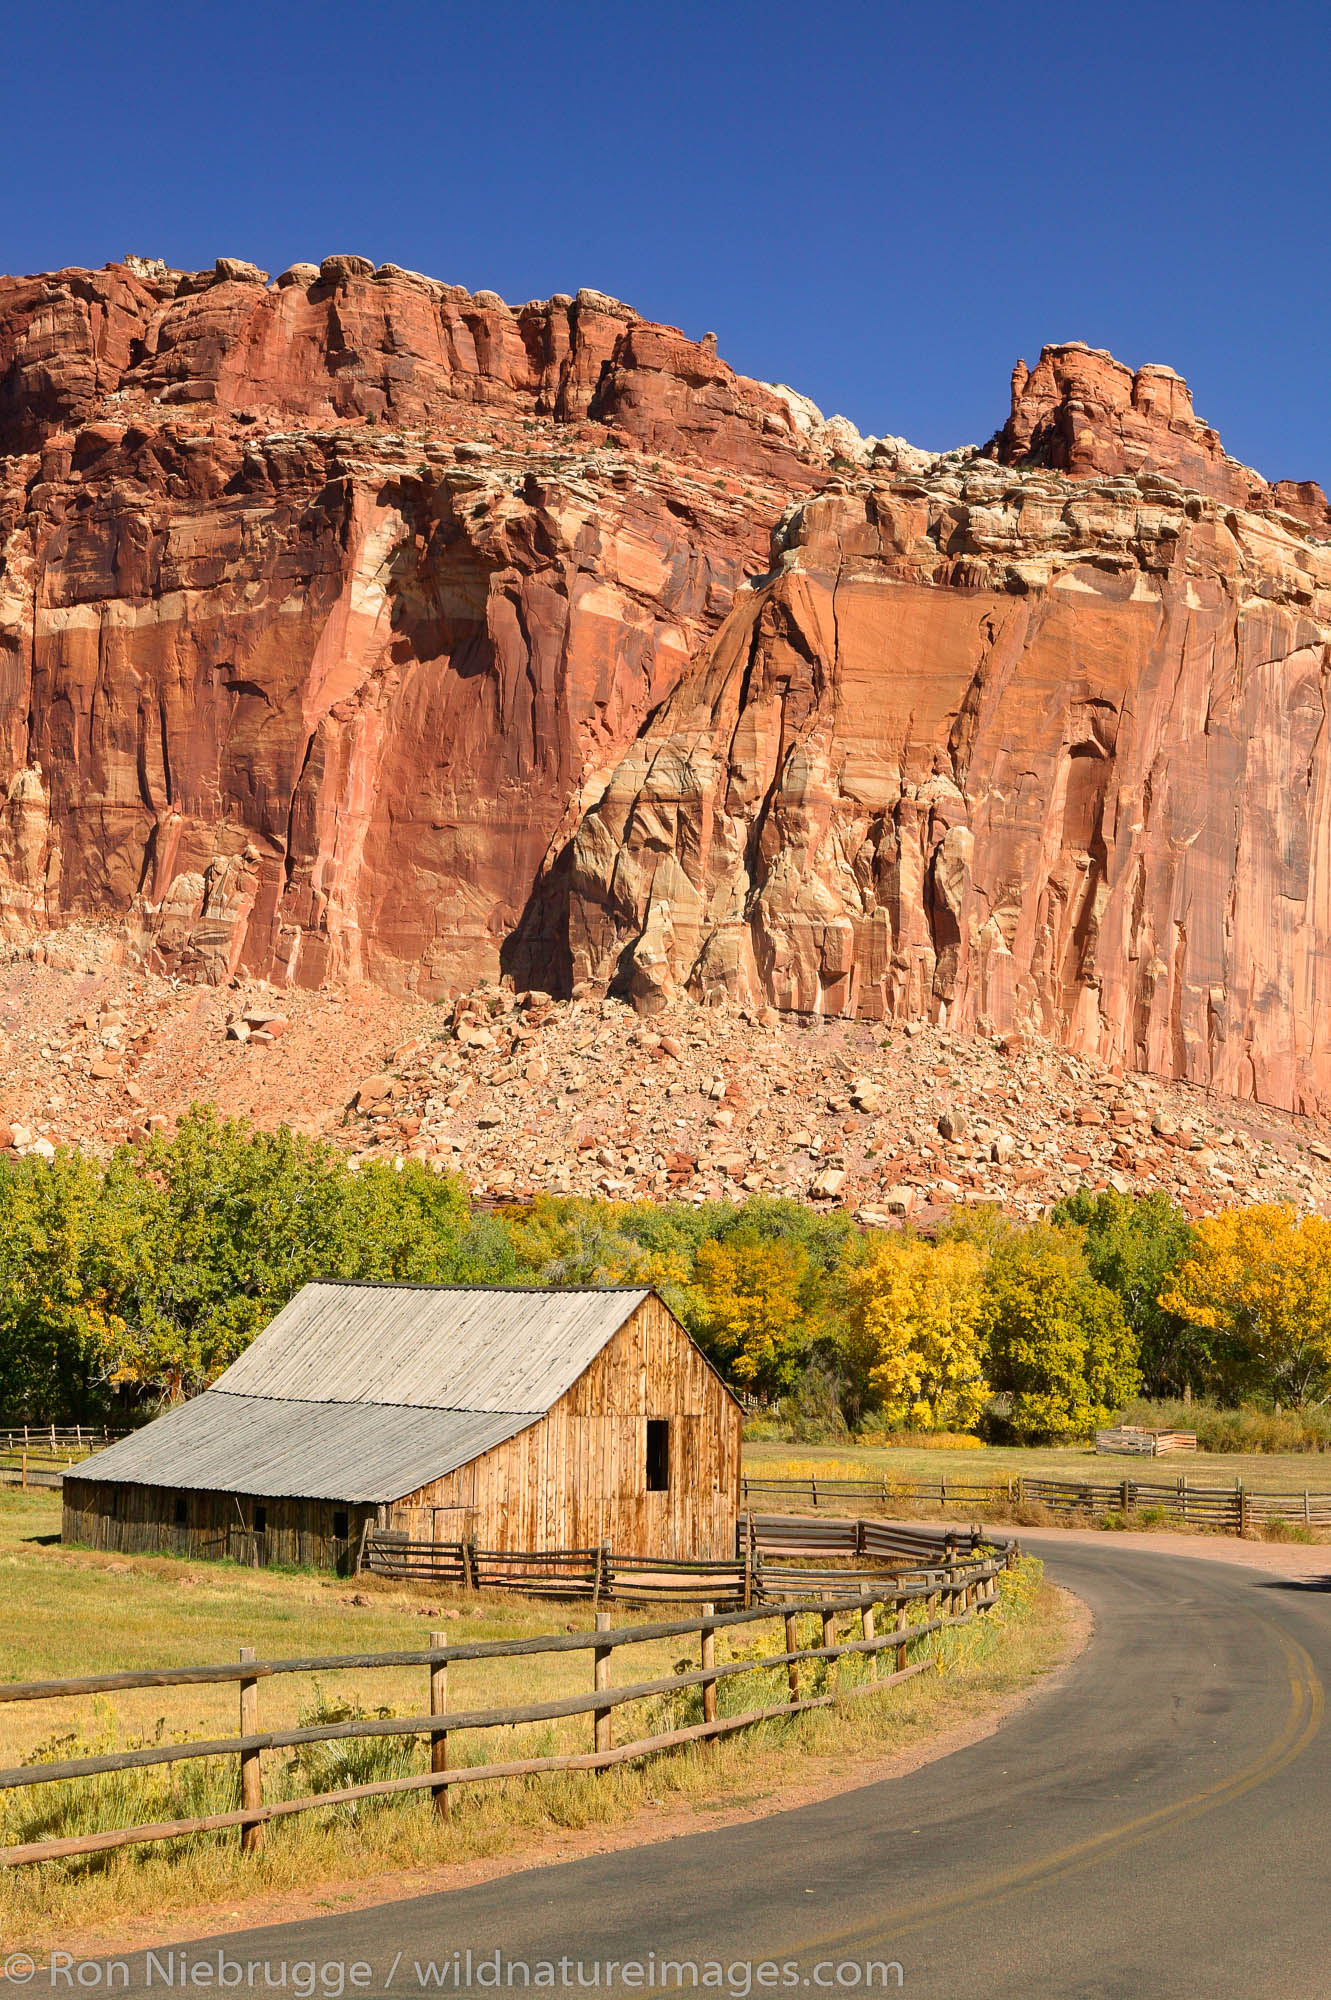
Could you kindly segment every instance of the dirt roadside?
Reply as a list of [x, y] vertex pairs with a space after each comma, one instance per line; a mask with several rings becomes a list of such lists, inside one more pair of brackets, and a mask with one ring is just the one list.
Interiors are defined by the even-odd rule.
[[[1017, 1528], [1022, 1545], [1038, 1556], [1053, 1552], [1060, 1546], [1114, 1548], [1149, 1554], [1183, 1556], [1228, 1562], [1272, 1574], [1308, 1578], [1325, 1577], [1331, 1589], [1331, 1545], [1271, 1543], [1193, 1532], [1041, 1528]], [[995, 1527], [993, 1533], [1012, 1534], [1011, 1526]]]

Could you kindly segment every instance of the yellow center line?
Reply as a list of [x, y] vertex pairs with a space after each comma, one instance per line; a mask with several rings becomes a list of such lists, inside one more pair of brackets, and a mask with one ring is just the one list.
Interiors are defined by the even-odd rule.
[[1230, 1776], [1169, 1805], [1160, 1807], [957, 1893], [950, 1893], [853, 1930], [805, 1940], [789, 1949], [801, 1958], [814, 1952], [844, 1950], [861, 1943], [884, 1945], [927, 1928], [943, 1918], [1003, 1903], [1047, 1882], [1059, 1881], [1154, 1837], [1161, 1830], [1192, 1820], [1233, 1801], [1278, 1775], [1306, 1751], [1321, 1729], [1325, 1710], [1325, 1691], [1309, 1652], [1266, 1618], [1258, 1616], [1283, 1651], [1289, 1686], [1289, 1708], [1281, 1732], [1254, 1761]]

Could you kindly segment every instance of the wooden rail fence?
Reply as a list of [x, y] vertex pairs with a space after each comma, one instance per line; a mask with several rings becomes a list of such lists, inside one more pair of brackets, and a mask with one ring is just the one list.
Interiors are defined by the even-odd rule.
[[0, 1481], [22, 1487], [58, 1487], [65, 1470], [127, 1433], [96, 1426], [44, 1427], [33, 1425], [0, 1430]]
[[[983, 1537], [978, 1529], [915, 1529], [873, 1520], [741, 1515], [737, 1535], [739, 1553], [733, 1561], [677, 1560], [614, 1553], [608, 1548], [538, 1552], [497, 1552], [480, 1549], [472, 1542], [413, 1541], [398, 1533], [366, 1531], [357, 1566], [377, 1575], [542, 1597], [590, 1600], [594, 1609], [603, 1602], [708, 1602], [743, 1609], [788, 1591], [788, 1573], [810, 1585], [809, 1573], [776, 1571], [767, 1558], [852, 1557], [878, 1564], [874, 1577], [915, 1572], [925, 1574], [985, 1548], [1016, 1548], [1002, 1537]], [[826, 1572], [845, 1583], [846, 1572]]]
[[357, 1567], [381, 1576], [452, 1583], [475, 1589], [491, 1589], [532, 1596], [590, 1600], [594, 1606], [604, 1601], [720, 1601], [743, 1604], [751, 1602], [747, 1561], [670, 1560], [614, 1553], [607, 1548], [531, 1552], [487, 1551], [470, 1542], [411, 1541], [406, 1536], [380, 1530], [366, 1533]]
[[888, 1475], [872, 1480], [824, 1479], [781, 1479], [744, 1475], [740, 1483], [744, 1504], [764, 1498], [806, 1502], [816, 1509], [826, 1504], [873, 1503], [888, 1507], [901, 1502], [932, 1504], [982, 1513], [989, 1509], [1036, 1504], [1055, 1514], [1088, 1515], [1156, 1510], [1163, 1516], [1239, 1535], [1270, 1520], [1282, 1519], [1312, 1527], [1331, 1527], [1331, 1495], [1304, 1490], [1272, 1492], [1249, 1486], [1240, 1478], [1228, 1487], [1201, 1486], [1183, 1475], [1170, 1482], [1124, 1479], [1069, 1480], [1023, 1475], [985, 1480], [946, 1478], [930, 1480]]
[[[264, 1824], [287, 1815], [381, 1796], [428, 1791], [443, 1814], [452, 1787], [555, 1772], [606, 1769], [700, 1740], [870, 1693], [924, 1670], [928, 1660], [909, 1660], [909, 1649], [936, 1632], [974, 1619], [997, 1601], [999, 1572], [1015, 1560], [1015, 1544], [1004, 1554], [979, 1554], [911, 1582], [894, 1581], [888, 1590], [848, 1575], [841, 1590], [784, 1599], [779, 1605], [720, 1611], [707, 1602], [689, 1619], [613, 1628], [608, 1612], [596, 1612], [594, 1632], [448, 1644], [444, 1633], [431, 1633], [427, 1651], [260, 1660], [246, 1647], [237, 1663], [109, 1673], [62, 1680], [0, 1684], [0, 1703], [88, 1698], [99, 1693], [233, 1682], [239, 1691], [239, 1734], [212, 1741], [163, 1742], [111, 1754], [38, 1762], [0, 1770], [0, 1792], [94, 1779], [104, 1775], [201, 1759], [235, 1758], [241, 1803], [234, 1809], [0, 1848], [0, 1862], [10, 1867], [235, 1827], [247, 1851], [258, 1849]], [[260, 1726], [260, 1690], [265, 1680], [282, 1675], [419, 1667], [426, 1671], [427, 1711], [405, 1717], [383, 1716], [264, 1731]], [[291, 1798], [263, 1800], [264, 1753], [348, 1738], [424, 1738], [430, 1746], [428, 1770]], [[589, 1652], [593, 1661], [592, 1689], [542, 1701], [493, 1708], [449, 1709], [448, 1667], [455, 1662]], [[591, 1748], [581, 1753], [510, 1758], [472, 1765], [449, 1762], [453, 1739], [470, 1732], [586, 1716], [592, 1720]], [[701, 1689], [703, 1721], [614, 1743], [614, 1712], [631, 1703]], [[700, 1665], [648, 1680], [615, 1682], [612, 1663], [620, 1649], [667, 1639], [693, 1640]], [[789, 1698], [728, 1715], [717, 1714], [717, 1688], [729, 1678], [785, 1667]], [[758, 1658], [717, 1659], [716, 1635], [776, 1619], [781, 1627], [777, 1649]], [[836, 1663], [859, 1657], [869, 1660], [871, 1679], [811, 1695], [804, 1688], [800, 1669], [814, 1662]], [[818, 1617], [821, 1644], [799, 1644], [798, 1619]], [[879, 1658], [891, 1654], [891, 1670], [879, 1677]], [[859, 1636], [838, 1635], [838, 1621], [847, 1622]], [[880, 1606], [886, 1615], [881, 1634], [875, 1618]]]

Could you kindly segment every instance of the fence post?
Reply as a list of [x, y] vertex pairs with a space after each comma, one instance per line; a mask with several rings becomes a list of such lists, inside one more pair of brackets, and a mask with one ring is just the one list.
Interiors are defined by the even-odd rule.
[[[788, 1653], [796, 1650], [798, 1646], [797, 1621], [795, 1614], [787, 1612], [784, 1617], [785, 1649]], [[798, 1662], [790, 1661], [787, 1665], [788, 1684], [791, 1704], [797, 1703], [800, 1697]]]
[[[824, 1609], [822, 1613], [822, 1644], [824, 1648], [833, 1648], [836, 1642], [835, 1629], [836, 1615], [834, 1611]], [[827, 1663], [827, 1672], [829, 1683], [833, 1680], [839, 1666], [839, 1661], [830, 1658]]]
[[[607, 1707], [594, 1710], [594, 1750], [598, 1753], [612, 1749], [612, 1710]], [[599, 1692], [609, 1689], [611, 1682], [610, 1674], [612, 1651], [610, 1647], [597, 1646], [594, 1650], [594, 1691]], [[599, 1633], [609, 1629], [611, 1621], [609, 1612], [599, 1611], [595, 1614], [595, 1628]]]
[[1250, 1495], [1244, 1484], [1240, 1478], [1239, 1485], [1239, 1535], [1244, 1538], [1248, 1532], [1250, 1524]]
[[[875, 1618], [874, 1607], [871, 1603], [861, 1608], [861, 1636], [864, 1641], [871, 1643], [875, 1637]], [[871, 1651], [866, 1655], [869, 1665], [870, 1678], [876, 1680], [878, 1676], [878, 1654]]]
[[[895, 1623], [898, 1630], [904, 1630], [907, 1623], [905, 1600], [899, 1598], [898, 1603]], [[904, 1642], [897, 1645], [896, 1652], [896, 1668], [898, 1672], [903, 1671], [907, 1664], [907, 1646]]]
[[597, 1548], [595, 1561], [592, 1603], [594, 1612], [599, 1608], [604, 1576], [605, 1552], [605, 1545], [603, 1541]]
[[[707, 1623], [702, 1623], [701, 1630], [700, 1666], [705, 1673], [714, 1668], [716, 1663], [715, 1638], [715, 1628]], [[709, 1723], [717, 1721], [717, 1700], [715, 1679], [703, 1682], [703, 1708], [704, 1720]], [[715, 1606], [713, 1602], [704, 1602], [701, 1608], [705, 1620], [714, 1614]]]
[[1120, 1492], [1120, 1510], [1125, 1516], [1129, 1510], [1129, 1480], [1125, 1478], [1121, 1481]]
[[[258, 1810], [262, 1804], [261, 1752], [257, 1749], [240, 1751], [241, 1806], [243, 1810]], [[242, 1678], [239, 1683], [240, 1695], [240, 1733], [243, 1737], [257, 1735], [259, 1726], [257, 1678]], [[241, 1846], [244, 1853], [255, 1853], [262, 1847], [262, 1823], [249, 1823], [242, 1826]], [[239, 1656], [242, 1663], [256, 1659], [254, 1647], [241, 1647]]]
[[[429, 1710], [432, 1715], [444, 1715], [448, 1704], [448, 1662], [431, 1662], [429, 1673]], [[432, 1773], [444, 1774], [448, 1768], [448, 1750], [447, 1731], [442, 1729], [430, 1733], [430, 1767]], [[447, 1784], [431, 1788], [435, 1815], [446, 1820], [450, 1812], [450, 1793]], [[429, 1645], [432, 1651], [446, 1647], [447, 1635], [436, 1631], [429, 1634]]]
[[1305, 1486], [1304, 1493], [1304, 1522], [1305, 1528], [1309, 1528], [1311, 1524], [1310, 1505], [1310, 1497], [1309, 1490]]
[[812, 1503], [816, 1510], [818, 1502], [817, 1480], [816, 1475], [811, 1475]]
[[21, 1491], [25, 1493], [28, 1489], [28, 1458], [26, 1444], [21, 1459]]

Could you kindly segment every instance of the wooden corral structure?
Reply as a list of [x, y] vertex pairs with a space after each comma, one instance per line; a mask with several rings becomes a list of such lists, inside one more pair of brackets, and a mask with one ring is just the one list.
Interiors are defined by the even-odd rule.
[[589, 1549], [608, 1542], [617, 1551], [670, 1558], [728, 1558], [735, 1552], [742, 1414], [736, 1400], [657, 1293], [640, 1288], [429, 1287], [341, 1282], [308, 1284], [210, 1389], [102, 1452], [64, 1479], [63, 1539], [96, 1547], [349, 1569], [368, 1529], [405, 1530], [413, 1540], [468, 1541], [494, 1551]]

